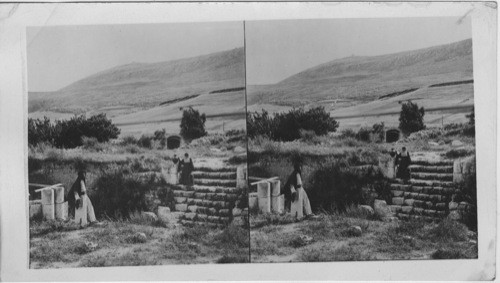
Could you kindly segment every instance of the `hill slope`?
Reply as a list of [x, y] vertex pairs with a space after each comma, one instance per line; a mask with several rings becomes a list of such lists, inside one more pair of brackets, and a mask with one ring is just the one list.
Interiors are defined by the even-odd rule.
[[377, 56], [357, 56], [340, 59], [325, 63], [301, 72], [273, 85], [248, 87], [248, 106], [259, 104], [263, 105], [267, 104], [293, 106], [306, 105], [328, 99], [350, 99], [360, 102], [372, 101], [380, 96], [413, 88], [419, 88], [439, 83], [472, 79], [472, 40], [468, 39], [459, 42], [417, 50]]
[[74, 83], [58, 91], [44, 94], [30, 94], [29, 99], [30, 109], [41, 111], [46, 110], [75, 112], [93, 110], [104, 107], [117, 106], [130, 106], [151, 107], [167, 101], [191, 95], [229, 88], [243, 87], [245, 83], [244, 48], [235, 49], [196, 57], [157, 63], [133, 63], [116, 67], [90, 76]]

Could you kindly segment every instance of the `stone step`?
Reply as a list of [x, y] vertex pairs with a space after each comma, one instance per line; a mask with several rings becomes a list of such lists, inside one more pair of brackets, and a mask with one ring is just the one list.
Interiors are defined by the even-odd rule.
[[392, 204], [397, 205], [402, 205], [406, 203], [404, 202], [410, 199], [415, 200], [425, 201], [438, 202], [446, 202], [451, 200], [450, 198], [439, 194], [427, 194], [411, 192], [404, 192], [403, 194], [397, 197], [393, 197], [392, 200]]
[[194, 179], [218, 179], [231, 180], [235, 180], [236, 178], [236, 172], [219, 172], [201, 171], [196, 171], [192, 172]]
[[198, 213], [186, 213], [180, 216], [180, 220], [185, 220], [199, 222], [207, 222], [221, 224], [228, 224], [232, 218], [228, 217], [220, 216], [209, 215]]
[[187, 198], [186, 202], [185, 202], [188, 206], [193, 205], [199, 206], [200, 207], [215, 208], [216, 210], [221, 209], [228, 209], [233, 208], [230, 206], [233, 206], [232, 202], [222, 201], [217, 201], [202, 199], [191, 198]]
[[432, 221], [440, 221], [442, 218], [434, 216], [425, 215], [421, 215], [402, 213], [397, 213], [396, 215], [399, 219], [404, 220], [422, 220], [431, 222]]
[[208, 179], [201, 178], [197, 179], [194, 179], [194, 183], [195, 185], [208, 186], [212, 186], [231, 187], [236, 187], [237, 182], [236, 182], [235, 178], [234, 180], [216, 179]]
[[177, 185], [174, 190], [185, 191], [203, 192], [208, 193], [229, 193], [238, 194], [242, 192], [242, 189], [237, 188], [233, 187], [219, 186], [209, 186], [197, 185], [189, 186], [181, 185]]
[[412, 179], [421, 180], [432, 181], [436, 180], [439, 181], [448, 181], [452, 182], [453, 180], [453, 174], [451, 173], [434, 173], [424, 172], [426, 173], [420, 172], [411, 172], [411, 177]]
[[408, 182], [414, 186], [423, 186], [442, 187], [455, 187], [455, 183], [454, 185], [453, 181], [445, 181], [433, 180], [429, 180], [413, 179], [413, 178], [409, 180], [410, 181]]
[[191, 220], [182, 219], [178, 222], [182, 225], [188, 227], [192, 227], [203, 226], [212, 228], [217, 229], [215, 228], [221, 229], [225, 227], [226, 225], [216, 223], [208, 222], [193, 221]]
[[[210, 193], [191, 191], [174, 190], [173, 193], [175, 198], [196, 198], [204, 200], [225, 201], [234, 201], [238, 199], [239, 195], [235, 193]], [[177, 203], [184, 203], [181, 201]]]
[[409, 167], [412, 173], [414, 172], [431, 173], [453, 173], [453, 166], [445, 166], [443, 165], [439, 166], [435, 166], [415, 165], [410, 165]]
[[438, 161], [422, 160], [412, 160], [411, 164], [413, 165], [432, 166], [453, 166], [454, 161], [452, 160], [442, 160]]
[[217, 168], [207, 167], [197, 167], [196, 165], [195, 170], [195, 171], [210, 172], [232, 172], [236, 173], [237, 169], [236, 167], [221, 167]]
[[[447, 207], [446, 202], [439, 202], [425, 201], [413, 199], [405, 199], [402, 205], [394, 205], [396, 204], [389, 205], [389, 207], [393, 213], [397, 213], [402, 211], [404, 207], [408, 207], [412, 207], [417, 209], [417, 211], [420, 209], [424, 209], [440, 211], [446, 211]], [[404, 210], [409, 209], [407, 208]]]

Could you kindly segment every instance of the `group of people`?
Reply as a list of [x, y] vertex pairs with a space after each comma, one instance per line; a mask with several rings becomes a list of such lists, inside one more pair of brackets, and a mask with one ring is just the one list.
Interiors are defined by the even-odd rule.
[[411, 165], [411, 161], [410, 154], [407, 150], [406, 147], [402, 147], [401, 152], [399, 152], [395, 151], [393, 147], [389, 153], [391, 157], [395, 158], [395, 163], [396, 178], [400, 178], [401, 179], [406, 180], [410, 179], [410, 173], [409, 166]]
[[174, 156], [172, 160], [174, 164], [174, 169], [176, 170], [179, 182], [179, 184], [188, 185], [193, 185], [194, 181], [193, 178], [192, 173], [194, 170], [194, 165], [192, 159], [190, 158], [188, 153], [185, 153], [183, 159], [178, 158], [176, 154], [174, 154]]

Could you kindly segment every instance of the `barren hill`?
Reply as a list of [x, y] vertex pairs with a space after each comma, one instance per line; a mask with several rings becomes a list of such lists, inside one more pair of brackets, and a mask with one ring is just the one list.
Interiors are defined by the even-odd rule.
[[171, 61], [155, 63], [131, 63], [100, 72], [78, 81], [60, 90], [49, 93], [29, 93], [29, 106], [31, 111], [81, 112], [108, 107], [151, 107], [156, 106], [166, 101], [174, 101], [184, 97], [223, 89], [244, 87], [245, 82], [244, 57], [244, 51], [242, 48], [189, 58]]
[[352, 100], [355, 104], [374, 100], [381, 96], [410, 89], [416, 89], [434, 84], [472, 79], [472, 40], [468, 39], [458, 42], [422, 49], [378, 56], [355, 56], [331, 61], [303, 71], [276, 84], [263, 86], [248, 86], [248, 106], [266, 105], [270, 107], [307, 105], [327, 100], [345, 99]]

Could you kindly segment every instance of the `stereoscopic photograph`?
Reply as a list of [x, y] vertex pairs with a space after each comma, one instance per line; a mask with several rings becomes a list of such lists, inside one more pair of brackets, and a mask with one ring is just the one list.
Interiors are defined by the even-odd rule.
[[249, 21], [244, 24], [246, 42], [248, 166], [251, 262], [311, 262], [428, 259], [474, 259], [478, 257], [475, 145], [474, 91], [471, 23], [468, 17], [441, 17], [437, 18], [376, 18]]
[[26, 27], [28, 98], [28, 113], [29, 247], [30, 269], [53, 268], [249, 262], [249, 243], [246, 157], [245, 63], [243, 22], [52, 26]]

